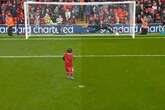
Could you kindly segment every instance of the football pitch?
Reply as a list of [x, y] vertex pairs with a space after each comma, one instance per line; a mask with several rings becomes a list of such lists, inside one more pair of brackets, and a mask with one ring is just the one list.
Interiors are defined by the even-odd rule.
[[[31, 38], [28, 40], [21, 38], [0, 38], [0, 110], [165, 110], [165, 105], [164, 101], [165, 97], [165, 38], [142, 37], [142, 36], [134, 39], [126, 37], [127, 38], [108, 38], [106, 37], [100, 38], [95, 37], [87, 38]], [[75, 80], [70, 80], [66, 78], [64, 67], [64, 63], [62, 59], [63, 54], [67, 48], [72, 48], [75, 56], [74, 62]]]

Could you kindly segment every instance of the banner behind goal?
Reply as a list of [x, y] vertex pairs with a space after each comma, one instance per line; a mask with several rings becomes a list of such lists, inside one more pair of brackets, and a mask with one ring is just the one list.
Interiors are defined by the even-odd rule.
[[30, 37], [31, 36], [53, 36], [62, 35], [60, 36], [69, 35], [77, 35], [75, 36], [81, 35], [83, 36], [88, 35], [86, 36], [95, 35], [103, 35], [101, 36], [110, 35], [128, 35], [133, 37], [134, 39], [135, 35], [135, 6], [136, 2], [134, 1], [112, 2], [62, 2], [32, 2], [28, 1], [24, 3], [25, 21], [26, 39]]

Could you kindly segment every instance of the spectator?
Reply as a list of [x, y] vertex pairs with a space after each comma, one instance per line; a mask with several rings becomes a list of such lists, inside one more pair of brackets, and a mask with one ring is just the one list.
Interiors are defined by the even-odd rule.
[[16, 17], [17, 15], [17, 9], [15, 4], [13, 4], [11, 8], [11, 13], [13, 17]]
[[61, 15], [59, 15], [59, 16], [56, 20], [56, 21], [58, 24], [62, 24], [63, 23], [63, 19]]
[[163, 9], [161, 14], [162, 14], [161, 20], [164, 26], [165, 24], [165, 8]]
[[161, 23], [161, 18], [159, 13], [156, 13], [155, 16], [155, 21], [153, 22], [157, 23]]
[[69, 21], [71, 17], [71, 11], [70, 13], [69, 9], [66, 9], [65, 15], [66, 21], [68, 24], [69, 22]]
[[45, 23], [48, 24], [52, 24], [53, 22], [50, 17], [48, 13], [47, 12], [44, 18]]

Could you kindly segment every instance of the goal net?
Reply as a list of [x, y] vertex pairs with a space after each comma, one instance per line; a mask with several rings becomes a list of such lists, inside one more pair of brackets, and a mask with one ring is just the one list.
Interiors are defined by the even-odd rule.
[[25, 27], [26, 39], [32, 36], [75, 36], [102, 36], [109, 35], [107, 36], [114, 35], [112, 36], [127, 35], [132, 36], [133, 39], [135, 36], [135, 1], [112, 2], [36, 2], [26, 1], [28, 2], [24, 2], [25, 22]]

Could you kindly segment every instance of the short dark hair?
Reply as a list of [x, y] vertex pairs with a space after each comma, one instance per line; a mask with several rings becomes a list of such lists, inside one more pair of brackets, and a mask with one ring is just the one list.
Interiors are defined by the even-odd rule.
[[67, 51], [68, 53], [72, 53], [72, 48], [68, 48]]

